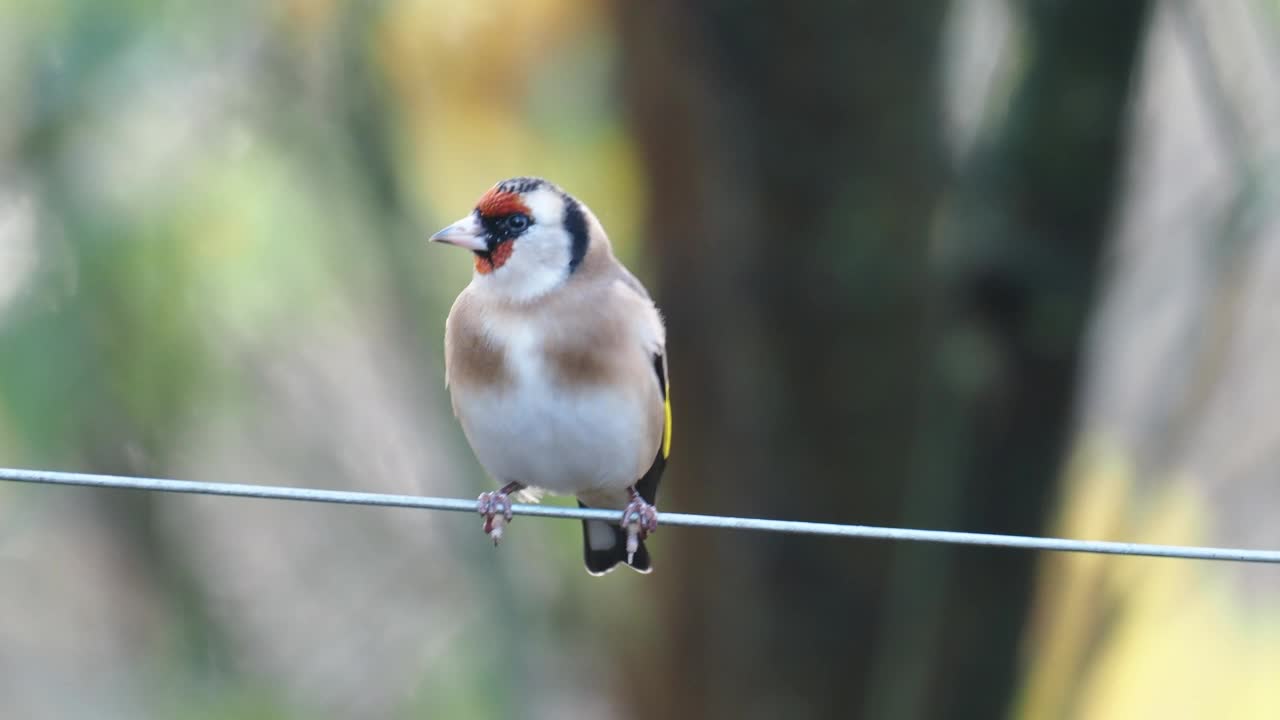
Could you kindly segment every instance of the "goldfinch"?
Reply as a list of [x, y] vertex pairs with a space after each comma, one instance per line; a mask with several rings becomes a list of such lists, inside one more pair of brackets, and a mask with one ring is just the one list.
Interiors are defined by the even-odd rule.
[[643, 285], [615, 258], [605, 231], [591, 210], [555, 185], [541, 178], [522, 177], [501, 181], [483, 194], [472, 212], [429, 239], [473, 251], [475, 273], [447, 315], [445, 339], [446, 377], [454, 412], [481, 466], [502, 488], [479, 496], [485, 531], [497, 544], [512, 517], [510, 495], [528, 489], [575, 495], [581, 507], [621, 510], [619, 526], [601, 521], [583, 521], [586, 570], [601, 575], [622, 563], [644, 574], [652, 567], [643, 539], [657, 528], [656, 493], [670, 448], [671, 422], [663, 320]]

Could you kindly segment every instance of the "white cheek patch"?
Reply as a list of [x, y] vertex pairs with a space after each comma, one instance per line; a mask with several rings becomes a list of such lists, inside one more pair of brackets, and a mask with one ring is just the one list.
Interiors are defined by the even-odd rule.
[[532, 225], [514, 240], [510, 257], [492, 273], [476, 275], [473, 284], [478, 290], [512, 301], [529, 302], [556, 288], [568, 278], [573, 257], [573, 239], [564, 227], [566, 207], [564, 198], [555, 190], [544, 188], [525, 193], [521, 198], [532, 220]]
[[542, 189], [526, 195], [523, 199], [535, 223], [535, 228], [538, 226], [555, 228], [563, 225], [564, 202], [560, 196], [554, 192], [546, 189]]

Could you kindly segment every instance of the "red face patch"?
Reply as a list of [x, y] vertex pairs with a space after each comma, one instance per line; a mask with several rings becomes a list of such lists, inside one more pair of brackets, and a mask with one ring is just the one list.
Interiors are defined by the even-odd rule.
[[491, 253], [477, 254], [475, 260], [475, 270], [481, 274], [488, 274], [503, 266], [511, 256], [514, 248], [514, 240], [508, 239], [498, 243]]
[[481, 216], [489, 218], [498, 218], [517, 213], [531, 214], [529, 209], [518, 194], [501, 190], [496, 186], [484, 194], [477, 203], [476, 209]]
[[[519, 194], [503, 190], [496, 186], [485, 193], [477, 203], [476, 210], [482, 218], [494, 219], [501, 218], [518, 213], [529, 215], [531, 212]], [[476, 271], [481, 274], [488, 274], [501, 267], [509, 260], [514, 248], [514, 239], [508, 239], [497, 243], [492, 252], [476, 255], [475, 264]]]

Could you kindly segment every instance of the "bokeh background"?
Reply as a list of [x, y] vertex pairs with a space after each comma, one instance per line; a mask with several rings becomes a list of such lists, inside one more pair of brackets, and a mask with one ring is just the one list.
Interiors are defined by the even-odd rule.
[[[1280, 548], [1280, 4], [1272, 0], [1027, 0], [735, 2], [712, 0], [383, 0], [0, 0], [0, 465], [464, 497], [489, 488], [450, 414], [441, 362], [443, 317], [471, 271], [464, 253], [422, 243], [500, 178], [546, 175], [591, 205], [667, 315], [677, 434], [659, 508], [692, 512], [1156, 542]], [[918, 546], [668, 528], [654, 538], [656, 573], [591, 579], [582, 571], [576, 522], [518, 520], [498, 552], [465, 515], [0, 484], [0, 718], [1163, 718], [1280, 718], [1280, 569], [1259, 566]]]

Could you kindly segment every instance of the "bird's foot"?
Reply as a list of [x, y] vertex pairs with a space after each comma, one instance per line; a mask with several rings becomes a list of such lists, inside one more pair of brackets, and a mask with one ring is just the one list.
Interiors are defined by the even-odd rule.
[[495, 546], [499, 544], [504, 534], [505, 526], [513, 519], [513, 512], [509, 494], [521, 490], [523, 486], [517, 483], [510, 483], [499, 490], [481, 493], [477, 500], [477, 508], [479, 513], [484, 519], [483, 530], [492, 539]]
[[631, 494], [631, 502], [622, 510], [621, 524], [627, 534], [627, 544], [628, 564], [632, 561], [639, 548], [639, 543], [658, 528], [658, 514], [656, 508], [645, 500], [632, 489]]

